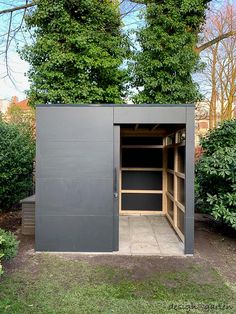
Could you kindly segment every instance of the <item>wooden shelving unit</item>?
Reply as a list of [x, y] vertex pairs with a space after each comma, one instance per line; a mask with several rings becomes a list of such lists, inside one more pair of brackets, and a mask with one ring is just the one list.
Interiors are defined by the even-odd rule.
[[[134, 140], [130, 139], [135, 143], [123, 144], [121, 146], [121, 160], [120, 183], [120, 213], [125, 215], [130, 214], [158, 214], [163, 213], [162, 208], [162, 201], [163, 195], [162, 182], [163, 166], [162, 157], [163, 145], [149, 144], [143, 144], [145, 140], [142, 136], [140, 139], [141, 144], [138, 144], [139, 140], [137, 136]], [[144, 166], [141, 159], [139, 165], [132, 165], [132, 160], [137, 162], [135, 157], [140, 154], [144, 155]], [[146, 181], [149, 176], [152, 180], [154, 177], [161, 182], [157, 188], [157, 183], [152, 185]], [[136, 206], [140, 208], [128, 208], [132, 200], [135, 204], [135, 200], [129, 195], [133, 195], [137, 199]], [[158, 156], [160, 165], [157, 165], [153, 159], [153, 154]], [[156, 199], [157, 206], [152, 205]], [[129, 163], [129, 159], [131, 160], [130, 164], [127, 167], [126, 163]], [[132, 156], [128, 159], [129, 155], [129, 151]], [[148, 206], [145, 208], [141, 208], [143, 206]], [[135, 180], [135, 178], [139, 178], [139, 180]], [[133, 155], [134, 150], [136, 154]], [[163, 143], [162, 138], [161, 141]]]
[[[119, 185], [120, 215], [137, 215], [158, 214], [165, 215], [182, 241], [184, 240], [185, 188], [185, 130], [181, 129], [168, 135], [163, 136], [155, 143], [154, 139], [149, 140], [149, 144], [145, 144], [145, 136], [140, 137], [136, 135], [135, 139], [129, 138], [124, 138], [125, 143], [121, 140], [121, 163]], [[149, 204], [146, 208], [142, 208], [143, 204]]]
[[170, 222], [182, 241], [184, 241], [184, 224], [185, 202], [184, 196], [185, 186], [185, 175], [184, 171], [185, 165], [185, 136], [184, 130], [181, 130], [172, 134], [165, 139], [167, 154], [167, 156], [169, 152], [169, 159], [173, 159], [169, 164], [173, 164], [173, 167], [167, 169], [167, 181], [169, 177], [169, 182], [167, 182], [166, 196], [167, 200], [167, 206], [166, 215]]

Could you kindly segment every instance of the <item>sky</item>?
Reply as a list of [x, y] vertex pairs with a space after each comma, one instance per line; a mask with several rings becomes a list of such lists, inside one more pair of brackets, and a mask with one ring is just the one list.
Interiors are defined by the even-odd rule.
[[[26, 98], [25, 92], [29, 87], [29, 83], [26, 74], [29, 68], [28, 64], [22, 60], [17, 52], [17, 45], [23, 43], [23, 37], [22, 33], [17, 33], [16, 40], [12, 37], [11, 43], [8, 54], [8, 62], [10, 74], [11, 78], [7, 77], [6, 66], [6, 56], [5, 52], [7, 39], [7, 34], [9, 26], [9, 20], [10, 14], [2, 14], [0, 17], [0, 99], [10, 99], [14, 96], [16, 96], [21, 100]], [[25, 3], [25, 0], [9, 0], [7, 1], [0, 1], [0, 10], [2, 10], [21, 5]], [[13, 17], [11, 25], [11, 29], [14, 30], [20, 25], [23, 11], [21, 11], [13, 13]]]
[[[11, 52], [8, 61], [11, 66], [11, 71], [13, 79], [11, 80], [7, 77], [3, 78], [1, 74], [0, 83], [0, 99], [11, 99], [12, 96], [16, 96], [21, 100], [25, 98], [26, 98], [25, 92], [29, 87], [29, 83], [26, 75], [25, 74], [27, 71], [29, 67], [28, 63], [27, 63], [20, 59], [19, 55], [15, 52]], [[1, 62], [0, 67], [0, 74], [5, 73], [5, 64]]]

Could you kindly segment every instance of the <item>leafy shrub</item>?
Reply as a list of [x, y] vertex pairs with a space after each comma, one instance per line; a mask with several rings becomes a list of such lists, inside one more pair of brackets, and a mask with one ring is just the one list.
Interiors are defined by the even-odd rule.
[[2, 255], [2, 259], [7, 260], [8, 260], [16, 256], [18, 250], [19, 242], [16, 238], [14, 234], [9, 231], [6, 231], [2, 229], [0, 229], [0, 240], [1, 238], [0, 247], [0, 255]]
[[201, 139], [201, 145], [204, 152], [196, 164], [196, 205], [202, 212], [210, 214], [217, 220], [223, 222], [236, 229], [236, 119], [232, 120], [226, 121], [221, 124], [215, 129], [209, 132], [205, 137]]
[[2, 259], [4, 255], [1, 251], [2, 244], [4, 243], [4, 239], [2, 235], [0, 235], [0, 276], [1, 276], [3, 272], [3, 268], [1, 263], [1, 259]]
[[34, 151], [34, 142], [29, 132], [24, 131], [18, 126], [14, 124], [10, 124], [0, 120], [0, 210], [4, 210], [8, 209], [22, 198], [28, 195], [31, 190], [32, 186], [33, 159], [35, 154]]
[[18, 250], [19, 242], [16, 238], [14, 234], [13, 235], [10, 231], [6, 231], [2, 229], [0, 229], [0, 277], [3, 273], [3, 268], [1, 262], [3, 260], [8, 260], [16, 256]]

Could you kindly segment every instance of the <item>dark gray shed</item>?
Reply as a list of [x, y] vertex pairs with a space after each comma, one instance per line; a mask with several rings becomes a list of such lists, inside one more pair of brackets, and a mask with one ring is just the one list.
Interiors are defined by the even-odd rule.
[[36, 185], [36, 251], [87, 252], [106, 252], [117, 251], [119, 247], [119, 215], [145, 214], [165, 215], [184, 244], [184, 254], [193, 254], [194, 248], [194, 105], [39, 105], [36, 110], [37, 118]]

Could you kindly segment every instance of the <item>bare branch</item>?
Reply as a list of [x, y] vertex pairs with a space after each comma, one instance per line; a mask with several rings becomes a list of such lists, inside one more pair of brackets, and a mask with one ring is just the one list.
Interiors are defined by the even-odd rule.
[[35, 3], [30, 3], [20, 6], [14, 7], [0, 11], [0, 15], [7, 13], [11, 13], [16, 11], [26, 9], [32, 7], [36, 5]]
[[221, 41], [225, 39], [236, 35], [236, 30], [232, 31], [230, 31], [224, 34], [220, 35], [213, 39], [203, 44], [199, 47], [196, 47], [195, 49], [198, 54], [204, 50]]
[[7, 73], [9, 76], [8, 61], [8, 52], [10, 44], [10, 36], [12, 21], [12, 11], [10, 14], [10, 18], [8, 30], [7, 42], [6, 43], [5, 57], [6, 67]]

